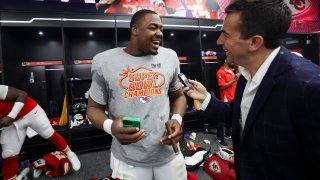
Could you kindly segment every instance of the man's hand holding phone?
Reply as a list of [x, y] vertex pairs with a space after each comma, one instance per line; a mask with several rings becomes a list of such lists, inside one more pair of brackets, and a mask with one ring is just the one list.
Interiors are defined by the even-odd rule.
[[200, 100], [198, 101], [203, 102], [207, 96], [208, 95], [208, 91], [206, 89], [200, 82], [193, 80], [189, 80], [189, 83], [192, 85], [193, 89], [190, 89], [186, 87], [183, 90], [188, 96], [195, 100]]
[[201, 83], [194, 80], [188, 80], [186, 76], [182, 73], [178, 74], [178, 77], [181, 82], [184, 86], [184, 87], [183, 91], [190, 97], [195, 100], [199, 100], [200, 102], [204, 101], [207, 96], [208, 93], [206, 89]]
[[128, 128], [128, 124], [127, 124], [124, 126], [123, 122], [123, 118], [125, 119], [125, 123], [129, 123], [130, 124], [128, 121], [128, 117], [123, 116], [119, 116], [112, 124], [111, 128], [112, 134], [112, 135], [116, 137], [119, 142], [123, 145], [124, 145], [137, 142], [143, 138], [144, 136], [144, 130], [142, 129], [140, 129], [140, 122], [138, 123], [139, 125], [139, 127], [132, 126], [132, 124], [138, 125], [137, 124], [136, 122], [131, 124]]
[[184, 86], [184, 87], [188, 87], [189, 89], [193, 89], [192, 85], [190, 84], [186, 76], [182, 73], [181, 73], [177, 75], [179, 76], [178, 77], [180, 81]]

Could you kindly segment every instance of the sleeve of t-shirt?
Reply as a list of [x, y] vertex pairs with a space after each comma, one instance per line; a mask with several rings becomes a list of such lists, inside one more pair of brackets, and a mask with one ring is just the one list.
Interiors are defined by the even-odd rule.
[[217, 80], [218, 84], [218, 86], [222, 86], [226, 83], [224, 75], [221, 71], [218, 71], [216, 75]]
[[8, 90], [8, 86], [4, 85], [0, 85], [0, 100], [5, 100], [5, 99], [7, 95]]
[[174, 70], [173, 74], [172, 79], [169, 86], [169, 91], [177, 91], [181, 86], [177, 76], [180, 72], [180, 63], [177, 55], [175, 51], [171, 50], [170, 49], [170, 54], [172, 57], [173, 62], [174, 60]]
[[106, 85], [106, 81], [103, 76], [102, 69], [100, 62], [96, 55], [93, 59], [91, 70], [92, 78], [91, 86], [89, 90], [89, 94], [92, 99], [97, 103], [102, 105], [106, 105], [108, 100], [107, 90]]

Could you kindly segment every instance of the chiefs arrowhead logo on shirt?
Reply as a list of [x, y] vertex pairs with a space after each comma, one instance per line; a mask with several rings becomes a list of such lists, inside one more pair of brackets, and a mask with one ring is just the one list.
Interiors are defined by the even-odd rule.
[[209, 167], [210, 170], [215, 173], [221, 173], [221, 168], [219, 164], [216, 160], [212, 160], [214, 161], [210, 162]]
[[293, 17], [305, 12], [306, 11], [312, 6], [312, 4], [311, 0], [285, 0], [288, 1], [288, 5], [291, 11], [292, 11], [292, 15]]
[[140, 102], [144, 104], [145, 103], [147, 103], [151, 101], [153, 99], [149, 96], [141, 96], [140, 98]]

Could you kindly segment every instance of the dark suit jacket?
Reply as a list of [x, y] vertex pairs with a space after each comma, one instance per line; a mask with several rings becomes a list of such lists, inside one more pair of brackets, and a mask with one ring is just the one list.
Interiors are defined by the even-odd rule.
[[240, 105], [244, 89], [246, 85], [246, 79], [242, 76], [239, 78], [235, 96], [233, 103], [229, 106], [222, 103], [213, 95], [208, 106], [204, 112], [207, 116], [218, 112], [222, 113], [227, 111], [233, 115], [233, 132], [232, 136], [235, 153], [235, 164], [237, 180], [278, 180], [276, 179], [287, 180], [320, 179], [320, 71], [320, 67], [307, 60], [292, 54], [286, 48], [282, 47], [270, 66], [259, 87], [250, 108], [242, 135], [240, 135]]

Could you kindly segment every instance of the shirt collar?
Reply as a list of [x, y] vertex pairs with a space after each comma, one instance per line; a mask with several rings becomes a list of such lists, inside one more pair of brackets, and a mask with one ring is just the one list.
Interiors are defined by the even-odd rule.
[[233, 74], [233, 69], [229, 68], [230, 69], [224, 69], [225, 71], [226, 72], [233, 75], [234, 73]]
[[272, 52], [263, 63], [259, 68], [255, 75], [252, 78], [250, 72], [243, 67], [240, 67], [239, 65], [239, 71], [245, 78], [248, 81], [252, 80], [253, 83], [260, 84], [262, 80], [270, 66], [272, 62], [280, 50], [280, 47], [275, 48]]
[[251, 80], [251, 76], [249, 72], [250, 71], [247, 71], [244, 67], [240, 66], [238, 66], [238, 69], [240, 73], [244, 76], [247, 81]]

